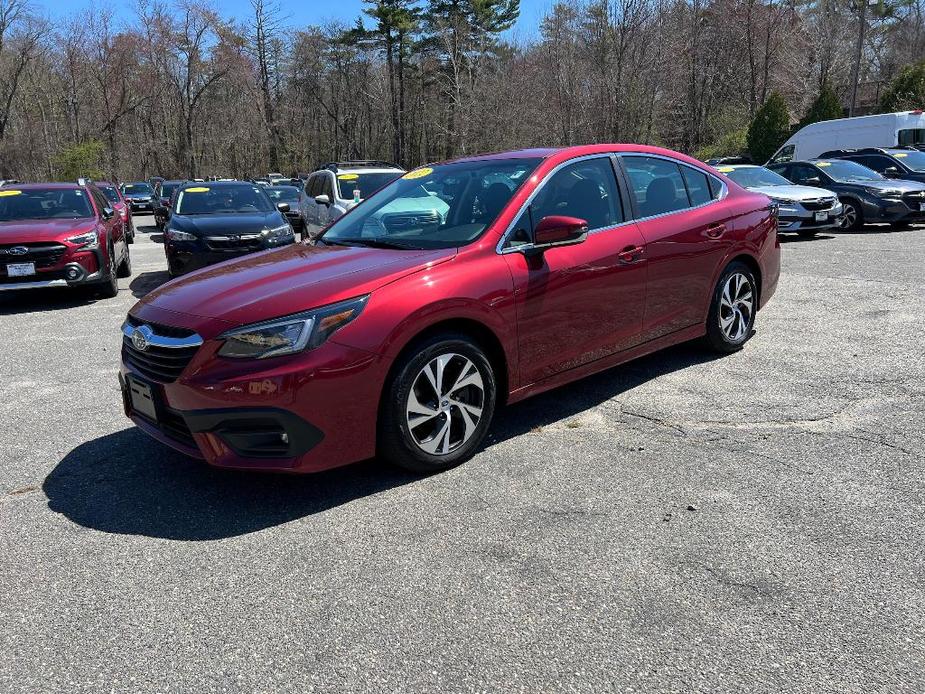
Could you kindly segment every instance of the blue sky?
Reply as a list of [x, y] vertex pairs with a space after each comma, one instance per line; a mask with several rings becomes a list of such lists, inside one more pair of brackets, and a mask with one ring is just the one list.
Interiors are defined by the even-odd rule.
[[[323, 24], [331, 20], [339, 20], [351, 22], [362, 13], [363, 0], [282, 0], [284, 11], [290, 15], [290, 23], [295, 26], [302, 26], [310, 24]], [[34, 0], [35, 4], [54, 19], [64, 17], [88, 7], [102, 8], [107, 6], [119, 9], [117, 14], [126, 21], [132, 21], [134, 16], [135, 0]], [[530, 38], [536, 35], [539, 20], [547, 9], [552, 6], [554, 0], [521, 0], [521, 17], [511, 33], [516, 38]], [[240, 18], [249, 16], [251, 9], [249, 0], [212, 0], [213, 4], [223, 16], [234, 16]]]

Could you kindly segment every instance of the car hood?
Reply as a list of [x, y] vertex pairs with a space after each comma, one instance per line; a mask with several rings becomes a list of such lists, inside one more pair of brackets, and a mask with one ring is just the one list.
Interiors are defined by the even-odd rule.
[[749, 190], [763, 194], [773, 199], [782, 199], [795, 201], [814, 200], [821, 198], [836, 198], [835, 194], [828, 190], [822, 188], [799, 185], [779, 185], [777, 186], [761, 186], [749, 187]]
[[96, 225], [94, 219], [66, 219], [32, 220], [0, 222], [0, 244], [49, 241], [56, 241], [94, 229]]
[[202, 215], [176, 215], [170, 218], [169, 228], [201, 236], [216, 234], [222, 235], [256, 233], [268, 228], [275, 228], [288, 223], [279, 211], [275, 210], [265, 213]]
[[366, 294], [403, 276], [450, 259], [455, 255], [456, 249], [409, 251], [337, 246], [313, 246], [294, 244], [284, 248], [245, 256], [197, 271], [166, 284], [145, 296], [139, 303], [167, 311], [215, 319], [241, 325], [295, 313], [345, 299]]
[[925, 183], [898, 179], [887, 179], [889, 180], [859, 181], [852, 181], [850, 184], [883, 191], [900, 191], [903, 193], [925, 191]]

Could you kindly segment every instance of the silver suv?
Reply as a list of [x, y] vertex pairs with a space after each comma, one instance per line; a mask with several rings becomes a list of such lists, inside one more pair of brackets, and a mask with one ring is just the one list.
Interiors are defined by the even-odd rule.
[[348, 161], [327, 164], [310, 175], [306, 181], [299, 199], [299, 208], [304, 223], [303, 232], [303, 239], [316, 237], [322, 229], [377, 190], [405, 173], [404, 169], [393, 164], [380, 161]]
[[766, 195], [778, 204], [778, 231], [783, 232], [794, 232], [806, 237], [810, 237], [823, 230], [830, 229], [839, 225], [844, 212], [843, 207], [837, 196], [829, 190], [808, 186], [794, 184], [782, 176], [762, 166], [750, 165], [721, 165], [714, 167], [720, 172], [747, 189]]

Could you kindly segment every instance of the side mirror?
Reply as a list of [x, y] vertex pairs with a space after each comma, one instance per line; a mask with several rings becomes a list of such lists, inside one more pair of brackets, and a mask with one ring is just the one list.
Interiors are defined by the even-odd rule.
[[888, 166], [883, 172], [884, 175], [888, 177], [893, 177], [901, 175], [901, 171], [897, 167], [893, 166]]
[[582, 242], [586, 239], [588, 231], [588, 221], [570, 216], [551, 215], [541, 219], [534, 231], [534, 248], [540, 251], [549, 247], [568, 245], [574, 245]]
[[283, 213], [289, 212], [290, 210], [290, 205], [285, 202], [281, 202], [276, 205], [276, 206], [279, 211]]
[[813, 176], [815, 177], [810, 177], [804, 180], [804, 184], [809, 185], [820, 185], [822, 180], [818, 177]]
[[102, 215], [104, 219], [108, 220], [113, 218], [115, 214], [114, 208], [109, 207], [105, 207], [102, 211]]
[[326, 205], [330, 205], [330, 199], [328, 195], [324, 194], [321, 194], [314, 197], [315, 202], [319, 204]]

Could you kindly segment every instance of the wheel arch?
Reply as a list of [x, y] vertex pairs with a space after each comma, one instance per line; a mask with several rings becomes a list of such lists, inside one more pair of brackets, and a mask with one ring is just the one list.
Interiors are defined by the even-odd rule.
[[403, 359], [423, 341], [442, 333], [462, 335], [471, 338], [485, 353], [494, 368], [497, 385], [497, 400], [500, 405], [506, 402], [510, 387], [510, 363], [502, 342], [494, 330], [484, 322], [468, 317], [452, 317], [439, 320], [420, 329], [403, 344], [392, 361], [382, 385], [380, 396], [380, 408], [385, 400], [387, 391]]

